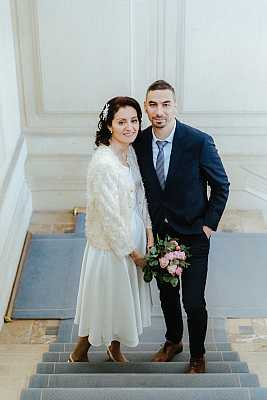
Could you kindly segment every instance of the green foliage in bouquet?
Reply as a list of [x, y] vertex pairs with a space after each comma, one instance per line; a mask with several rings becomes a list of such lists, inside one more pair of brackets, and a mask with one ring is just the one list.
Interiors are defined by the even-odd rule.
[[176, 287], [179, 281], [179, 277], [181, 276], [184, 269], [190, 265], [187, 260], [190, 257], [189, 248], [183, 244], [179, 244], [179, 239], [173, 239], [168, 236], [163, 240], [158, 237], [155, 244], [148, 252], [145, 257], [146, 263], [145, 267], [143, 268], [144, 276], [144, 280], [149, 283], [154, 277], [158, 279], [162, 284], [163, 282], [170, 283], [174, 287]]

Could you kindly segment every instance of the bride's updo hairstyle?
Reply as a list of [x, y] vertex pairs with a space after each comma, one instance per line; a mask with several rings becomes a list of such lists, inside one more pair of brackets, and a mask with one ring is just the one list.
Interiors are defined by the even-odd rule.
[[110, 143], [109, 141], [112, 135], [108, 127], [112, 125], [112, 122], [116, 113], [117, 113], [119, 109], [129, 106], [135, 109], [136, 111], [140, 126], [140, 130], [141, 128], [142, 112], [139, 104], [134, 98], [123, 96], [119, 96], [111, 99], [105, 104], [99, 116], [98, 129], [96, 133], [96, 138], [95, 142], [96, 146], [103, 144], [109, 147]]

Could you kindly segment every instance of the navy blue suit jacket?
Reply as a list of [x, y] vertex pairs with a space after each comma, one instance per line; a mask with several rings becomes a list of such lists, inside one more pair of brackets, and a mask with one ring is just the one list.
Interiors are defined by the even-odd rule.
[[[207, 225], [214, 230], [216, 230], [226, 204], [229, 192], [229, 182], [212, 137], [207, 134], [177, 121], [174, 135], [168, 173], [166, 181], [165, 190], [162, 190], [157, 177], [153, 162], [152, 143], [152, 130], [151, 126], [140, 133], [133, 145], [135, 149], [146, 193], [154, 234], [158, 232], [160, 226], [167, 218], [168, 224], [179, 234], [197, 234], [202, 232], [203, 225]], [[210, 192], [209, 197], [206, 190], [210, 185]]]

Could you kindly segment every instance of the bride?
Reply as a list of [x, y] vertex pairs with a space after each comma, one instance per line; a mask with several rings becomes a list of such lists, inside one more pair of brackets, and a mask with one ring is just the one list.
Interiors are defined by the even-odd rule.
[[120, 344], [132, 347], [137, 346], [144, 327], [151, 325], [151, 298], [150, 287], [143, 279], [144, 255], [147, 247], [153, 246], [153, 236], [142, 182], [134, 150], [131, 145], [140, 131], [142, 114], [140, 106], [137, 101], [129, 97], [115, 97], [107, 102], [100, 114], [96, 139], [97, 148], [89, 164], [87, 182], [86, 236], [87, 242], [83, 258], [74, 324], [79, 324], [79, 338], [74, 350], [69, 357], [69, 362], [89, 361], [87, 354], [91, 345], [95, 346], [106, 345], [109, 359], [118, 362], [128, 362], [121, 351]]

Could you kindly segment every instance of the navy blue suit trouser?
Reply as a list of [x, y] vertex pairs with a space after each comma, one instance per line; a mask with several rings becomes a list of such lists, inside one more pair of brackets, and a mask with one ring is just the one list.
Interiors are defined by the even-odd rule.
[[[207, 321], [208, 317], [206, 308], [205, 293], [205, 289], [208, 266], [208, 258], [210, 242], [205, 233], [188, 235], [184, 235], [174, 231], [168, 224], [164, 223], [158, 233], [162, 239], [168, 234], [172, 238], [178, 238], [180, 243], [184, 244], [190, 247], [191, 257], [187, 260], [191, 263], [188, 269], [184, 270], [181, 278], [182, 284], [182, 302], [187, 316], [190, 350], [191, 357], [197, 357], [202, 356], [205, 352], [205, 348], [204, 344], [207, 330]], [[157, 282], [160, 293], [160, 299], [167, 329], [165, 339], [175, 343], [182, 341], [183, 331], [183, 323], [180, 299], [180, 283], [174, 288], [168, 283], [161, 283]]]

